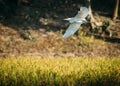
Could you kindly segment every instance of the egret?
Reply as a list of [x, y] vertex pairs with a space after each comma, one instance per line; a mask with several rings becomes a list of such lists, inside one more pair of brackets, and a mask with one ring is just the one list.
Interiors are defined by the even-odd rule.
[[88, 8], [84, 7], [81, 7], [79, 12], [78, 10], [78, 13], [75, 17], [63, 19], [69, 21], [70, 24], [65, 33], [63, 36], [63, 38], [67, 38], [72, 35], [80, 28], [81, 24], [88, 22], [87, 21], [85, 18], [88, 16], [89, 12]]

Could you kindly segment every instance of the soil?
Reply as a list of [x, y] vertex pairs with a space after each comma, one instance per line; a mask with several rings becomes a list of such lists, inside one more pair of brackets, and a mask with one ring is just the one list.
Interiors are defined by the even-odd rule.
[[120, 57], [120, 22], [119, 17], [116, 21], [112, 21], [112, 19], [108, 16], [102, 15], [97, 11], [94, 12], [94, 14], [95, 18], [102, 22], [107, 21], [108, 21], [112, 24], [105, 28], [105, 32], [103, 29], [105, 27], [99, 27], [97, 31], [91, 30], [89, 24], [85, 25], [82, 25], [81, 29], [74, 35], [66, 39], [62, 38], [62, 36], [69, 24], [68, 22], [63, 20], [65, 18], [74, 16], [77, 12], [79, 8], [82, 5], [78, 4], [71, 4], [71, 7], [67, 7], [63, 6], [55, 8], [44, 8], [42, 10], [42, 5], [39, 9], [38, 5], [33, 4], [29, 4], [25, 5], [25, 4], [20, 6], [15, 15], [10, 18], [1, 20], [0, 27], [0, 57], [12, 57], [25, 56], [46, 57]]

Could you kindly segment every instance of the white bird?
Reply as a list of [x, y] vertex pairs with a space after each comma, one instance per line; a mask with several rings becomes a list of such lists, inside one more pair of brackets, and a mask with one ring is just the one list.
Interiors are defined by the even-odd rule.
[[67, 38], [72, 35], [78, 30], [82, 23], [88, 22], [87, 21], [85, 18], [88, 16], [89, 12], [88, 8], [84, 7], [81, 7], [80, 10], [79, 12], [78, 10], [78, 13], [75, 17], [63, 19], [66, 20], [67, 20], [71, 23], [70, 24], [65, 33], [63, 36], [63, 38]]

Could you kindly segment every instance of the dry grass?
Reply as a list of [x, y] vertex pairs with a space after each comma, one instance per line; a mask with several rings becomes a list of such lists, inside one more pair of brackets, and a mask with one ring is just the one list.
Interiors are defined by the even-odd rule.
[[25, 58], [14, 58], [0, 59], [0, 86], [99, 86], [119, 86], [120, 84], [120, 59], [118, 58], [77, 58], [33, 58], [27, 57]]

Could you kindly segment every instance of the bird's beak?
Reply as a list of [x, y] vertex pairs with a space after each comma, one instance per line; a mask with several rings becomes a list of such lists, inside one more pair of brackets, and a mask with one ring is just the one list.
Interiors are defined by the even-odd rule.
[[64, 20], [68, 20], [68, 18], [64, 18], [66, 19], [62, 19]]
[[62, 19], [65, 20], [70, 20], [70, 18], [64, 18], [66, 19]]

